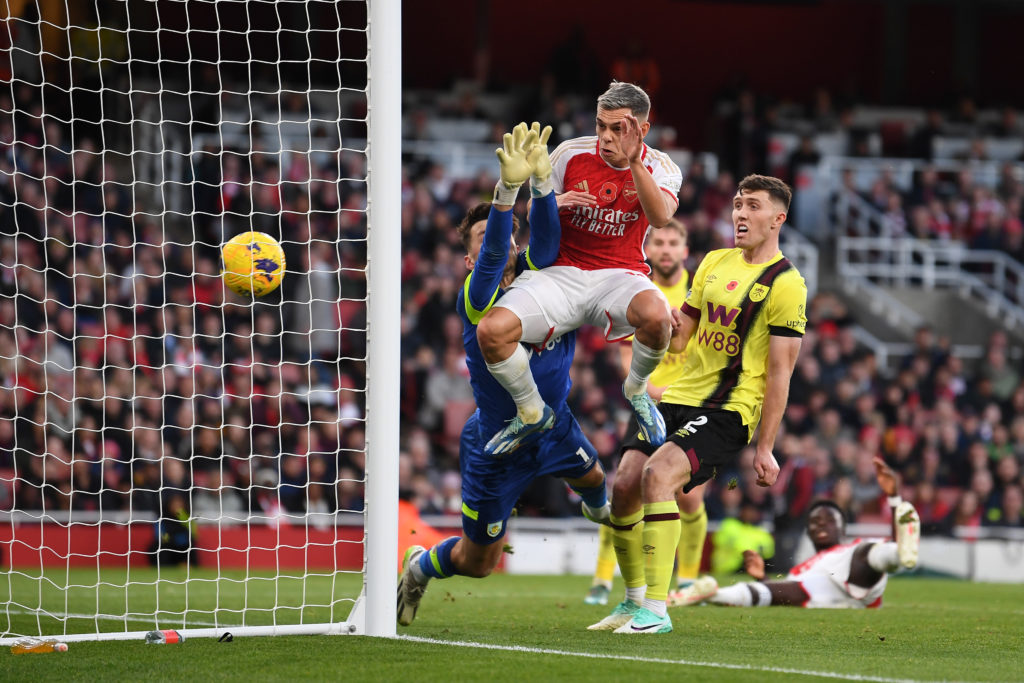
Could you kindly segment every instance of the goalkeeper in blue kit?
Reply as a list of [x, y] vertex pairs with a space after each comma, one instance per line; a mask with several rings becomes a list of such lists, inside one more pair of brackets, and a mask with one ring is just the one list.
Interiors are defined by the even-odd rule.
[[[505, 136], [503, 149], [497, 150], [502, 175], [496, 186], [493, 204], [483, 203], [471, 209], [458, 227], [466, 251], [466, 265], [471, 271], [455, 306], [463, 322], [463, 339], [477, 408], [462, 430], [459, 457], [462, 480], [462, 535], [450, 537], [429, 549], [413, 545], [406, 550], [397, 595], [397, 620], [403, 627], [412, 623], [429, 580], [455, 576], [486, 577], [500, 562], [507, 521], [520, 495], [535, 478], [547, 474], [562, 477], [583, 500], [583, 514], [597, 523], [606, 523], [610, 512], [603, 470], [592, 447], [565, 402], [571, 385], [569, 374], [575, 350], [575, 331], [547, 341], [541, 348], [529, 347], [529, 367], [522, 371], [532, 371], [547, 408], [544, 419], [553, 423], [550, 429], [528, 434], [514, 452], [491, 457], [483, 452], [488, 438], [518, 417], [513, 397], [490, 375], [476, 339], [476, 325], [518, 273], [547, 266], [557, 257], [560, 229], [546, 144], [552, 129], [521, 123]], [[511, 211], [520, 187], [529, 178], [531, 187], [530, 242], [526, 250], [518, 254], [512, 234], [517, 222]]]

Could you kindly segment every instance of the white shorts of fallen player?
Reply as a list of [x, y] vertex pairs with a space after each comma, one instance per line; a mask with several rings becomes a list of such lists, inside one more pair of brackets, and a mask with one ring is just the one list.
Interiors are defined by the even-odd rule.
[[553, 266], [537, 271], [525, 271], [517, 277], [508, 290], [494, 305], [514, 312], [522, 323], [523, 333], [520, 340], [542, 350], [550, 341], [585, 324], [590, 324], [604, 330], [606, 341], [621, 341], [634, 333], [634, 328], [628, 323], [626, 312], [631, 301], [639, 293], [652, 290], [665, 300], [660, 291], [644, 274], [624, 269], [606, 269], [587, 271], [569, 266]]
[[836, 577], [815, 573], [802, 576], [797, 579], [808, 596], [808, 601], [802, 606], [810, 608], [876, 608], [881, 606], [882, 598], [887, 581], [887, 577], [884, 573], [880, 580], [870, 588], [865, 588], [851, 584]]

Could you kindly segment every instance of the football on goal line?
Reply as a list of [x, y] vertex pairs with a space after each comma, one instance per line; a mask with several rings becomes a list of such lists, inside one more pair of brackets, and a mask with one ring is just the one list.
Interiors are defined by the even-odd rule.
[[282, 281], [286, 265], [284, 251], [278, 242], [267, 233], [250, 231], [235, 236], [222, 246], [223, 274], [225, 284], [233, 291], [242, 296], [249, 297], [257, 297], [265, 295], [276, 289]]

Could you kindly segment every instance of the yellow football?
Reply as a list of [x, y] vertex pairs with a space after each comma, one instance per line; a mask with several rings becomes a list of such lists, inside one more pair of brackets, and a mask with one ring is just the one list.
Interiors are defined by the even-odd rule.
[[268, 294], [278, 287], [282, 281], [286, 266], [284, 251], [278, 242], [266, 233], [250, 231], [235, 236], [222, 246], [222, 273], [226, 286], [241, 296], [250, 297], [258, 297]]

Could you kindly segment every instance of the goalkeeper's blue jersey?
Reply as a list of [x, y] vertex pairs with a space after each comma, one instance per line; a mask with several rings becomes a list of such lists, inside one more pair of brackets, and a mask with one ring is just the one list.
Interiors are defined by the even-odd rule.
[[[476, 326], [467, 317], [463, 296], [456, 305], [463, 322], [463, 337], [471, 383], [483, 433], [492, 434], [505, 427], [507, 422], [515, 417], [517, 411], [516, 406], [510, 395], [494, 378], [488, 370], [476, 338]], [[542, 398], [557, 414], [563, 410], [571, 385], [569, 372], [573, 361], [577, 333], [573, 331], [556, 338], [549, 339], [542, 351], [524, 343], [530, 356], [530, 366]], [[498, 289], [498, 298], [503, 293]]]
[[[489, 372], [476, 338], [476, 324], [502, 294], [500, 284], [508, 257], [512, 226], [511, 213], [492, 210], [488, 218], [483, 244], [475, 265], [458, 297], [456, 308], [463, 321], [463, 337], [471, 383], [478, 409], [480, 426], [484, 433], [496, 433], [515, 417], [517, 410], [511, 397]], [[542, 348], [524, 344], [530, 356], [530, 366], [542, 398], [557, 414], [563, 411], [571, 384], [569, 374], [575, 351], [576, 335], [574, 331], [555, 338], [548, 339]], [[550, 264], [557, 254], [559, 230], [554, 194], [535, 200], [531, 215], [531, 239], [529, 252], [519, 253], [516, 264], [516, 273]]]

